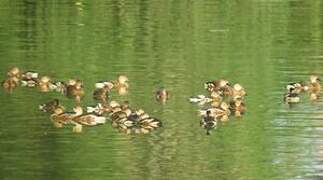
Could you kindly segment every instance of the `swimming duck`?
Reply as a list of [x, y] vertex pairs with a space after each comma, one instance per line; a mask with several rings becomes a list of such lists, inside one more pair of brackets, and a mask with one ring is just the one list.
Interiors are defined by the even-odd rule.
[[129, 80], [127, 76], [123, 75], [118, 75], [117, 80], [118, 81], [114, 81], [114, 87], [117, 89], [122, 88], [120, 87], [129, 88], [128, 80], [129, 82]]
[[245, 103], [243, 102], [241, 98], [237, 98], [239, 99], [236, 99], [230, 102], [230, 108], [229, 108], [232, 114], [233, 113], [234, 113], [236, 117], [241, 117], [241, 115], [245, 113], [246, 109]]
[[284, 96], [284, 102], [289, 104], [293, 103], [297, 103], [300, 102], [300, 98], [298, 94], [294, 92], [295, 89], [294, 88], [290, 88], [288, 94], [287, 92]]
[[39, 77], [39, 73], [32, 71], [27, 71], [23, 73], [22, 76], [22, 80], [32, 80], [40, 78]]
[[313, 93], [319, 93], [321, 89], [320, 81], [319, 77], [315, 75], [311, 75], [310, 78], [309, 87], [309, 91], [311, 91]]
[[159, 90], [158, 90], [155, 95], [156, 99], [157, 100], [163, 102], [165, 102], [169, 99], [170, 95], [168, 91], [164, 88], [163, 88]]
[[81, 100], [84, 95], [83, 85], [82, 81], [78, 80], [70, 79], [66, 84], [66, 88], [65, 95], [69, 98], [74, 98], [78, 106], [80, 104]]
[[53, 99], [55, 100], [52, 100], [44, 104], [39, 105], [39, 109], [44, 112], [51, 113], [51, 114], [55, 112], [55, 110], [58, 111], [58, 110], [64, 112], [65, 108], [61, 105], [60, 104], [58, 99]]
[[79, 106], [77, 106], [74, 110], [78, 116], [75, 116], [72, 120], [77, 123], [83, 125], [89, 126], [93, 126], [101, 124], [105, 124], [106, 120], [106, 118], [101, 116], [97, 116], [97, 115], [91, 113], [87, 113], [83, 114], [83, 109]]
[[205, 89], [210, 92], [215, 91], [217, 91], [224, 87], [229, 86], [229, 82], [227, 80], [221, 79], [219, 80], [213, 81], [209, 81], [205, 83], [204, 84]]
[[101, 102], [101, 103], [106, 104], [107, 104], [108, 94], [110, 90], [107, 88], [98, 88], [94, 90], [93, 95], [93, 99], [94, 99]]
[[16, 88], [18, 87], [19, 83], [19, 79], [16, 77], [11, 77], [9, 78], [8, 78], [2, 82], [2, 86], [6, 91], [11, 92]]
[[207, 130], [206, 134], [209, 135], [210, 135], [210, 130], [215, 128], [217, 123], [217, 121], [215, 117], [213, 115], [212, 117], [212, 112], [208, 110], [207, 112], [206, 110], [206, 115], [202, 118], [200, 122], [200, 126], [206, 129]]
[[289, 92], [291, 92], [291, 88], [293, 91], [293, 93], [295, 93], [299, 94], [303, 92], [308, 91], [309, 87], [303, 82], [292, 82], [294, 83], [290, 83], [286, 86], [286, 90]]
[[26, 87], [36, 87], [39, 81], [39, 74], [37, 72], [31, 71], [27, 71], [22, 74], [21, 85], [21, 86]]
[[233, 99], [241, 98], [245, 96], [246, 94], [245, 90], [240, 84], [236, 83], [236, 85], [235, 83], [232, 89], [232, 95]]
[[10, 78], [14, 77], [19, 79], [21, 75], [20, 74], [20, 69], [18, 67], [14, 67], [10, 69], [7, 73], [7, 77]]
[[63, 127], [64, 124], [75, 124], [74, 120], [73, 122], [73, 118], [74, 118], [81, 115], [74, 107], [74, 112], [66, 112], [62, 109], [60, 108], [56, 108], [58, 109], [55, 109], [53, 114], [50, 117], [50, 118], [53, 123], [55, 127]]
[[39, 81], [38, 85], [39, 87], [41, 92], [49, 92], [51, 89], [52, 91], [53, 85], [50, 78], [47, 76], [42, 76]]

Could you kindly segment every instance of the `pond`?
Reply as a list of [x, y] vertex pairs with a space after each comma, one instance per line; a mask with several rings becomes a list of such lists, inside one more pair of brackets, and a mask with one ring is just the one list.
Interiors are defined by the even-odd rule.
[[[302, 97], [301, 102], [291, 107], [282, 102], [286, 84], [295, 81], [306, 81], [311, 74], [322, 75], [323, 71], [323, 12], [323, 2], [319, 0], [248, 0], [244, 1], [230, 0], [204, 0], [198, 1], [182, 0], [149, 1], [145, 0], [123, 1], [91, 1], [69, 0], [52, 1], [20, 0], [16, 1], [2, 0], [0, 4], [0, 72], [3, 80], [8, 69], [15, 66], [25, 70], [32, 70], [60, 80], [78, 78], [83, 80], [86, 94], [83, 104], [94, 104], [91, 94], [97, 80], [114, 79], [119, 73], [129, 76], [129, 93], [123, 97], [112, 93], [113, 98], [129, 101], [132, 106], [140, 107], [163, 122], [163, 127], [147, 135], [128, 135], [120, 133], [109, 124], [103, 126], [84, 128], [82, 133], [76, 134], [69, 128], [54, 128], [47, 115], [38, 110], [38, 106], [56, 97], [69, 108], [74, 107], [72, 101], [56, 93], [41, 93], [32, 89], [18, 88], [11, 95], [0, 89], [0, 110], [1, 114], [0, 129], [0, 179], [135, 179], [320, 179], [323, 175], [323, 101], [310, 102], [307, 96]], [[189, 96], [206, 93], [202, 85], [205, 81], [223, 78], [235, 83], [239, 82], [245, 87], [248, 94], [246, 101], [248, 112], [241, 118], [232, 118], [228, 123], [221, 123], [208, 137], [200, 126], [197, 107], [188, 102]], [[160, 87], [167, 87], [172, 97], [164, 105], [155, 101], [154, 92]]]

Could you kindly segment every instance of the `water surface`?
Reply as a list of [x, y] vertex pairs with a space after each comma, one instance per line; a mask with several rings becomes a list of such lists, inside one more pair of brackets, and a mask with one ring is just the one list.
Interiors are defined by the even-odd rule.
[[[126, 96], [111, 95], [117, 100], [129, 100], [132, 106], [140, 107], [163, 121], [164, 127], [148, 135], [130, 136], [120, 133], [109, 125], [92, 128], [85, 128], [83, 134], [73, 134], [70, 128], [56, 129], [52, 125], [47, 114], [40, 113], [37, 106], [53, 98], [58, 98], [71, 109], [73, 102], [55, 93], [42, 94], [31, 89], [18, 88], [12, 95], [0, 89], [0, 110], [1, 114], [0, 129], [0, 179], [166, 179], [319, 179], [323, 174], [323, 140], [322, 101], [311, 103], [305, 95], [301, 104], [290, 107], [281, 103], [285, 84], [293, 81], [306, 80], [310, 74], [323, 75], [322, 27], [323, 3], [319, 0], [248, 0], [244, 1], [228, 0], [203, 0], [199, 1], [183, 0], [149, 1], [145, 0], [123, 1], [76, 1], [69, 0], [53, 1], [19, 0], [15, 1], [1, 0], [0, 5], [0, 71], [4, 77], [6, 70], [13, 66], [28, 70], [34, 70], [60, 80], [78, 77], [84, 81], [87, 94], [84, 104], [95, 104], [90, 95], [96, 80], [113, 79], [119, 74], [126, 74], [130, 80], [130, 90]], [[239, 82], [247, 89], [248, 95], [247, 99], [248, 113], [241, 119], [233, 118], [230, 122], [220, 125], [209, 137], [199, 126], [199, 119], [196, 106], [190, 104], [187, 99], [191, 95], [204, 93], [202, 82], [223, 77], [232, 82]], [[171, 100], [164, 105], [156, 102], [152, 93], [160, 86], [166, 86], [171, 92]]]

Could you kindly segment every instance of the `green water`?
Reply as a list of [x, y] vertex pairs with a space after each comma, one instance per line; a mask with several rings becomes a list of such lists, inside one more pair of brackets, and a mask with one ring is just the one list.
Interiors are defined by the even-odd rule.
[[[129, 94], [120, 97], [113, 93], [113, 98], [120, 100], [129, 100], [132, 106], [143, 108], [152, 115], [162, 120], [164, 127], [148, 135], [131, 136], [120, 133], [109, 124], [92, 128], [84, 128], [83, 134], [73, 134], [70, 128], [58, 129], [53, 127], [47, 114], [38, 111], [38, 105], [54, 98], [58, 98], [71, 109], [73, 102], [55, 93], [43, 94], [32, 89], [19, 88], [11, 95], [0, 89], [0, 179], [6, 180], [19, 179], [58, 179], [132, 179], [136, 180], [149, 179], [302, 179], [320, 179], [323, 175], [323, 102], [310, 103], [307, 97], [302, 98], [302, 103], [290, 108], [281, 102], [285, 84], [292, 81], [306, 80], [311, 73], [323, 75], [323, 9], [323, 0], [202, 0], [198, 1], [184, 0], [82, 1], [64, 0], [56, 1], [16, 0], [0, 0], [0, 71], [3, 79], [7, 70], [14, 65], [26, 70], [33, 70], [60, 80], [79, 78], [84, 81], [87, 95], [83, 104], [94, 104], [91, 95], [94, 83], [99, 80], [113, 79], [119, 74], [126, 74], [130, 80]], [[233, 119], [227, 123], [221, 124], [209, 137], [199, 126], [197, 107], [189, 103], [187, 98], [195, 94], [205, 93], [203, 86], [204, 81], [219, 78], [225, 78], [232, 82], [239, 82], [246, 88], [248, 95], [246, 100], [248, 111], [242, 119]], [[171, 91], [171, 99], [164, 106], [154, 100], [154, 91], [162, 85]]]

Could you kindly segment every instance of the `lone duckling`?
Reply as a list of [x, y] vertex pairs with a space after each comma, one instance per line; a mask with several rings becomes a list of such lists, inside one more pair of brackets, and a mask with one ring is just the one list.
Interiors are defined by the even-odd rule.
[[217, 121], [215, 117], [213, 116], [212, 115], [211, 111], [208, 110], [206, 113], [206, 116], [203, 117], [200, 122], [200, 126], [204, 128], [205, 130], [206, 128], [206, 134], [209, 135], [210, 135], [210, 131], [216, 127], [217, 123]]
[[156, 100], [164, 103], [170, 98], [170, 94], [169, 93], [165, 88], [162, 88], [158, 90], [157, 91], [155, 95]]
[[320, 92], [321, 88], [320, 81], [319, 77], [315, 75], [311, 75], [310, 78], [309, 86], [309, 90], [311, 93], [315, 93], [318, 94]]

